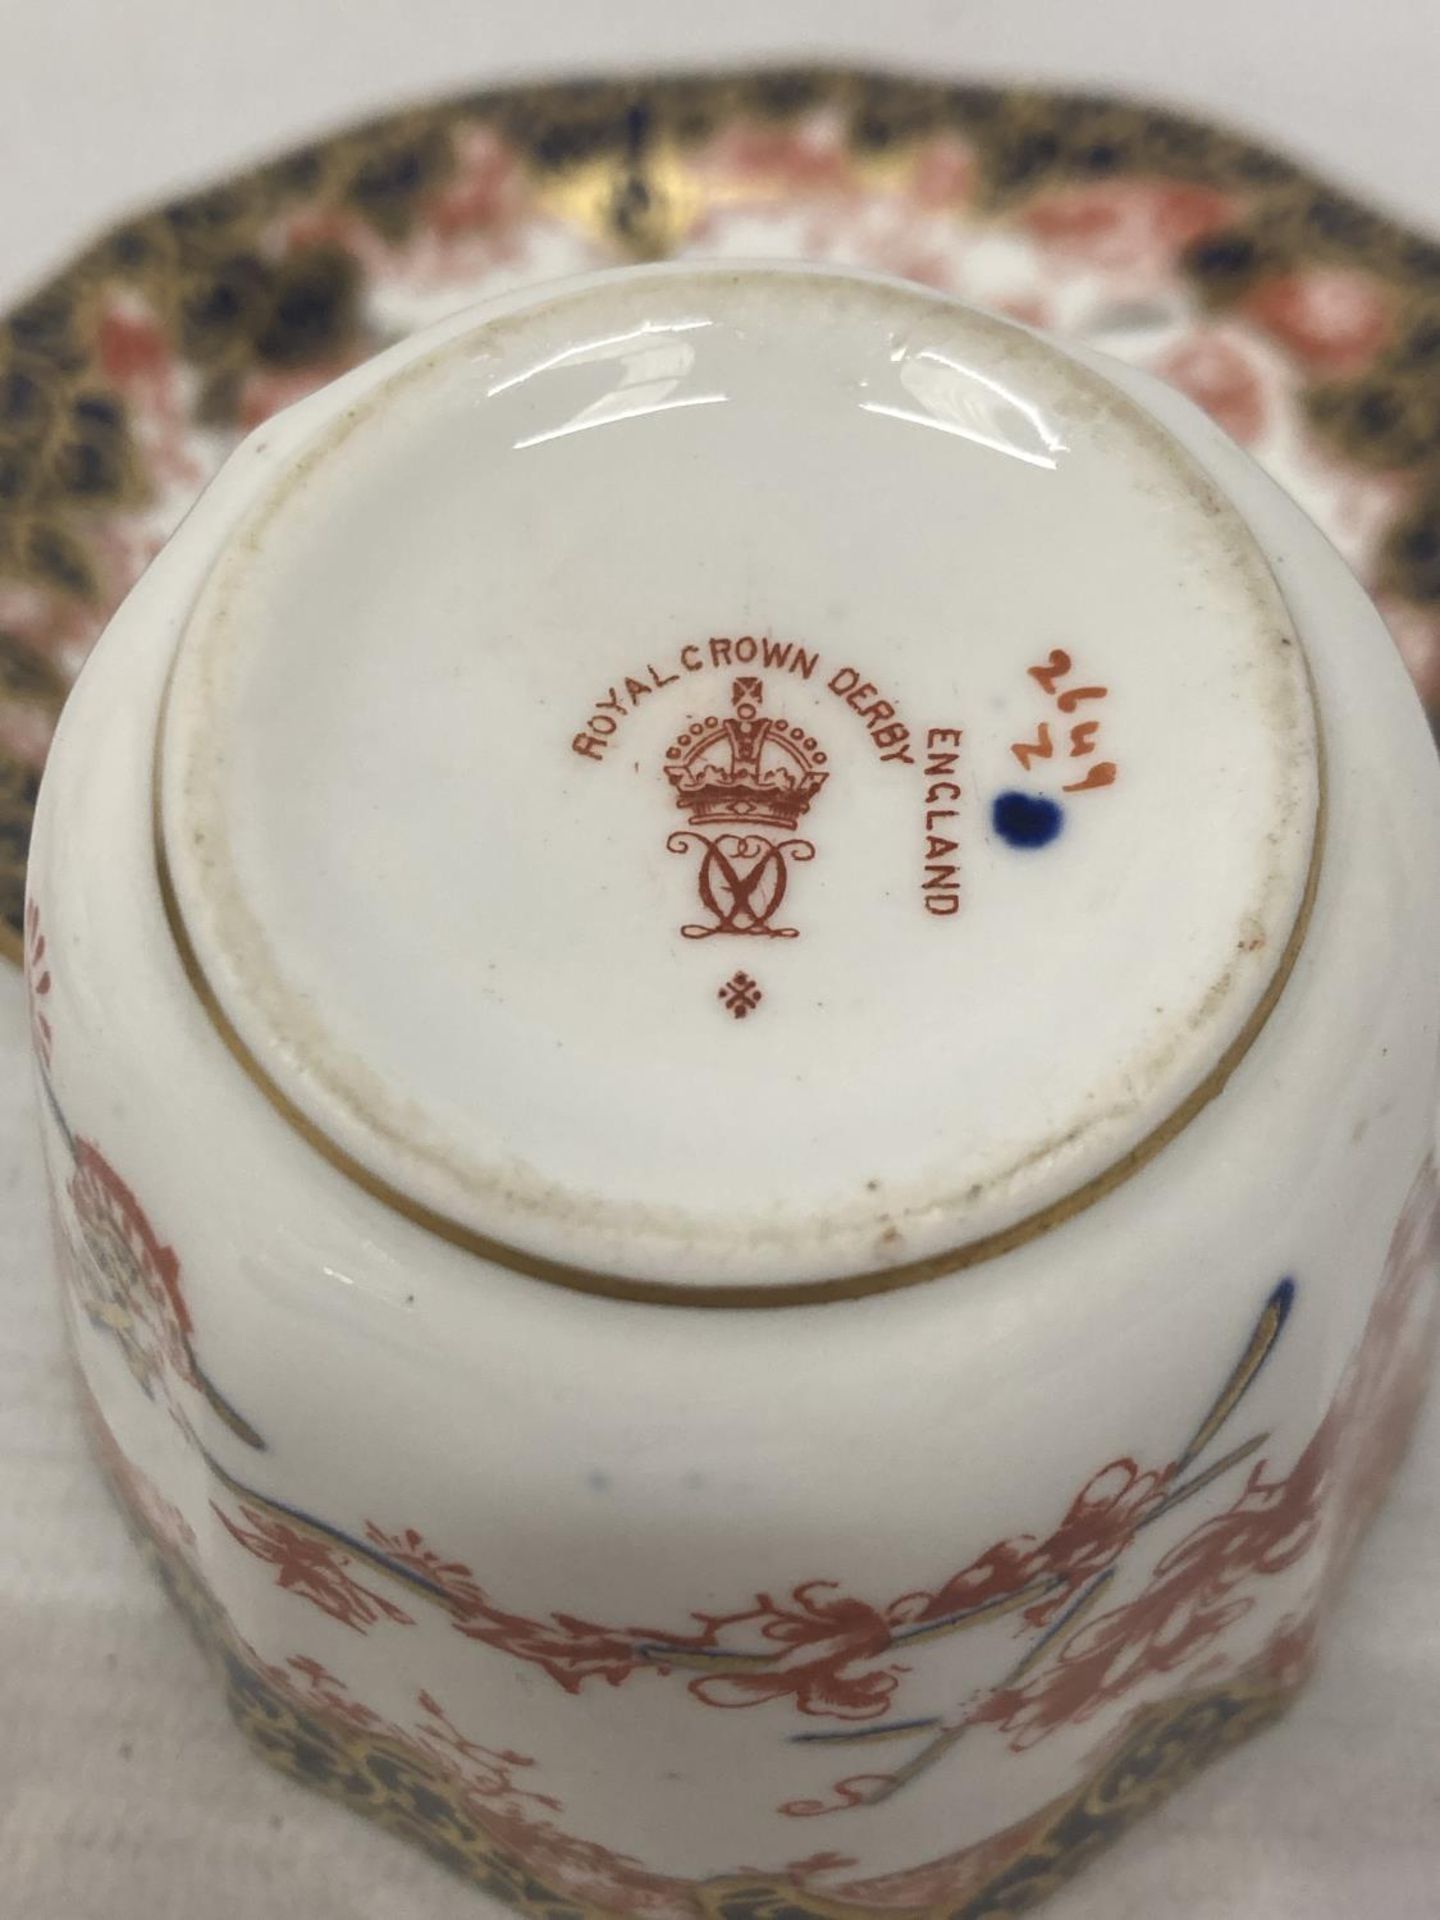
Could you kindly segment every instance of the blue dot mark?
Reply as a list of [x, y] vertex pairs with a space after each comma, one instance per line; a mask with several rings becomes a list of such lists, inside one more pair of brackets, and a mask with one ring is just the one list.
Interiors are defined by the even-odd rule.
[[1010, 790], [997, 795], [992, 807], [992, 820], [995, 832], [1011, 847], [1028, 850], [1046, 846], [1058, 837], [1064, 825], [1064, 813], [1060, 804], [1051, 798]]
[[1268, 1308], [1276, 1315], [1276, 1334], [1282, 1328], [1293, 1308], [1296, 1294], [1296, 1283], [1293, 1277], [1286, 1277], [1280, 1281], [1274, 1289], [1267, 1303]]

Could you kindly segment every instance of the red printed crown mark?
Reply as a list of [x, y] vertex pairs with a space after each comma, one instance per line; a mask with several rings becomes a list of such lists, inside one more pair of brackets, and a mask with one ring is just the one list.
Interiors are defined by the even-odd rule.
[[777, 827], [792, 832], [828, 778], [825, 753], [801, 725], [761, 714], [763, 683], [757, 676], [742, 676], [733, 683], [731, 717], [708, 716], [691, 725], [667, 751], [665, 770], [680, 807], [693, 825], [730, 824]]
[[[708, 920], [685, 923], [680, 930], [687, 940], [732, 935], [793, 939], [799, 930], [778, 923], [777, 914], [789, 887], [789, 864], [813, 859], [815, 846], [793, 831], [827, 780], [826, 754], [801, 724], [761, 714], [764, 687], [758, 676], [740, 676], [732, 683], [732, 715], [723, 719], [712, 714], [693, 723], [666, 752], [665, 773], [690, 828], [671, 833], [666, 844], [674, 854], [698, 852], [697, 891]], [[723, 988], [720, 998], [739, 1012]]]

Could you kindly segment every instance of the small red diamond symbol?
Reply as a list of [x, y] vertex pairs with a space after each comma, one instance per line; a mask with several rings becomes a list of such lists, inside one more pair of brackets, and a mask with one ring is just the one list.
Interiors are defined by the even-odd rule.
[[742, 1019], [757, 1008], [763, 996], [761, 990], [753, 978], [743, 971], [737, 971], [718, 991], [718, 997], [736, 1019]]

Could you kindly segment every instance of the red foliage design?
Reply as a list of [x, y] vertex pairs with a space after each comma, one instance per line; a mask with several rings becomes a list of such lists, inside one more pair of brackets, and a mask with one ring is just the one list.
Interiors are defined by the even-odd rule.
[[[799, 1654], [798, 1680], [783, 1690], [818, 1702], [822, 1669], [843, 1689], [865, 1686], [865, 1658], [882, 1657], [912, 1634], [1000, 1599], [1018, 1619], [1058, 1629], [1032, 1673], [976, 1702], [969, 1725], [988, 1725], [1023, 1747], [1119, 1703], [1148, 1677], [1186, 1672], [1180, 1686], [1262, 1682], [1284, 1691], [1299, 1683], [1314, 1657], [1315, 1607], [1373, 1501], [1418, 1398], [1433, 1313], [1436, 1225], [1433, 1177], [1428, 1171], [1396, 1235], [1388, 1271], [1362, 1344], [1325, 1420], [1289, 1475], [1255, 1463], [1239, 1496], [1164, 1551], [1139, 1596], [1066, 1632], [1064, 1612], [1117, 1563], [1143, 1524], [1186, 1487], [1189, 1464], [1148, 1471], [1120, 1462], [1091, 1477], [1047, 1539], [1006, 1541], [939, 1586], [873, 1609], [820, 1582], [802, 1584], [782, 1606], [765, 1596], [736, 1616], [697, 1616], [698, 1631], [679, 1637], [604, 1628], [564, 1614], [533, 1622], [494, 1608], [463, 1563], [441, 1557], [413, 1529], [342, 1545], [247, 1499], [233, 1535], [282, 1571], [281, 1584], [322, 1606], [343, 1586], [339, 1616], [362, 1632], [377, 1597], [352, 1579], [349, 1560], [366, 1556], [449, 1609], [458, 1626], [535, 1662], [572, 1694], [591, 1676], [617, 1684], [639, 1665], [686, 1667], [691, 1656], [724, 1650], [726, 1631], [742, 1623]], [[428, 1692], [417, 1695], [421, 1718], [407, 1728], [385, 1721], [317, 1660], [296, 1656], [270, 1667], [240, 1642], [245, 1658], [303, 1709], [321, 1713], [333, 1726], [395, 1743], [463, 1803], [494, 1839], [570, 1900], [659, 1920], [694, 1920], [697, 1883], [651, 1871], [632, 1858], [558, 1829], [559, 1800], [523, 1784], [530, 1757], [468, 1739]], [[896, 1873], [862, 1878], [849, 1855], [815, 1852], [778, 1873], [742, 1870], [868, 1911], [955, 1906], [985, 1890], [1053, 1821], [1063, 1798], [990, 1839]], [[1297, 1613], [1279, 1622], [1258, 1658], [1237, 1670], [1216, 1639], [1254, 1601], [1253, 1584], [1323, 1550], [1329, 1556]], [[122, 1459], [92, 1401], [86, 1403], [125, 1500], [172, 1556], [188, 1562], [195, 1540], [181, 1517]], [[790, 1813], [821, 1814], [866, 1805], [895, 1775], [848, 1773], [825, 1799], [791, 1803]], [[1116, 1714], [1112, 1738], [1085, 1762], [1086, 1772], [1123, 1739], [1131, 1722]], [[709, 1698], [718, 1676], [706, 1673], [690, 1685]]]
[[24, 971], [30, 1015], [33, 1049], [42, 1067], [48, 1073], [52, 1062], [53, 1030], [45, 1006], [54, 984], [47, 958], [47, 943], [37, 902], [32, 898], [27, 901], [25, 909], [25, 944]]
[[1037, 1544], [1024, 1536], [997, 1545], [932, 1596], [911, 1596], [925, 1602], [919, 1620], [932, 1621], [1034, 1588], [1042, 1590], [1034, 1603], [1025, 1609], [1025, 1623], [1038, 1628], [1048, 1624], [1079, 1588], [1113, 1565], [1131, 1543], [1136, 1532], [1162, 1500], [1177, 1472], [1174, 1462], [1158, 1470], [1142, 1470], [1130, 1459], [1121, 1459], [1102, 1467], [1080, 1490], [1053, 1533]]
[[[442, 1559], [413, 1529], [391, 1535], [370, 1523], [365, 1538], [387, 1561], [419, 1576], [451, 1613], [459, 1632], [535, 1665], [571, 1694], [592, 1678], [617, 1686], [643, 1667], [664, 1674], [679, 1668], [706, 1667], [688, 1682], [691, 1694], [708, 1706], [734, 1709], [787, 1699], [804, 1715], [862, 1722], [883, 1716], [907, 1665], [886, 1657], [923, 1631], [986, 1610], [1016, 1607], [1030, 1627], [1045, 1627], [1078, 1589], [1116, 1561], [1168, 1487], [1174, 1468], [1145, 1473], [1128, 1460], [1107, 1465], [1083, 1487], [1050, 1537], [1038, 1541], [1028, 1535], [998, 1543], [931, 1592], [914, 1590], [883, 1606], [843, 1593], [834, 1581], [803, 1582], [782, 1600], [762, 1592], [749, 1607], [725, 1615], [696, 1614], [694, 1631], [612, 1627], [564, 1612], [537, 1619], [496, 1607], [467, 1566]], [[737, 1648], [754, 1636], [764, 1644], [763, 1664]]]
[[1160, 1559], [1146, 1588], [1133, 1600], [1080, 1627], [1030, 1685], [997, 1688], [974, 1714], [974, 1724], [993, 1723], [1009, 1734], [1015, 1750], [1026, 1748], [1063, 1726], [1084, 1722], [1150, 1677], [1187, 1666], [1255, 1603], [1238, 1589], [1256, 1577], [1276, 1574], [1295, 1564], [1313, 1545], [1318, 1528], [1321, 1497], [1336, 1436], [1333, 1411], [1288, 1477], [1270, 1479], [1264, 1462], [1254, 1469], [1243, 1493], [1228, 1511], [1201, 1524]]
[[625, 1679], [638, 1663], [632, 1640], [622, 1633], [562, 1612], [539, 1621], [495, 1607], [466, 1565], [442, 1559], [413, 1528], [393, 1535], [368, 1522], [365, 1538], [391, 1562], [417, 1575], [430, 1584], [454, 1618], [458, 1631], [540, 1667], [567, 1692], [578, 1693], [587, 1678], [601, 1678], [613, 1685]]
[[880, 1607], [840, 1592], [833, 1583], [813, 1581], [796, 1588], [784, 1605], [763, 1594], [747, 1612], [708, 1620], [695, 1645], [714, 1648], [723, 1629], [743, 1624], [756, 1626], [761, 1639], [784, 1649], [775, 1662], [761, 1669], [703, 1677], [690, 1683], [695, 1696], [711, 1706], [743, 1707], [788, 1697], [803, 1714], [861, 1721], [882, 1717], [907, 1666], [885, 1657], [930, 1630], [986, 1613], [1016, 1610], [1030, 1628], [1044, 1628], [1082, 1587], [1121, 1557], [1171, 1481], [1174, 1467], [1146, 1473], [1127, 1459], [1104, 1466], [1078, 1493], [1053, 1533], [1041, 1540], [1023, 1535], [997, 1543], [933, 1591], [912, 1591]]
[[69, 1189], [75, 1221], [66, 1268], [79, 1305], [94, 1325], [106, 1327], [114, 1336], [134, 1377], [150, 1397], [172, 1375], [194, 1387], [199, 1383], [191, 1348], [192, 1322], [182, 1290], [177, 1255], [159, 1241], [135, 1196], [93, 1144], [79, 1137], [73, 1142], [74, 1168]]
[[815, 1580], [796, 1587], [786, 1601], [778, 1602], [768, 1594], [757, 1595], [754, 1607], [733, 1615], [707, 1619], [697, 1644], [704, 1649], [717, 1648], [725, 1628], [752, 1625], [763, 1642], [778, 1649], [773, 1662], [759, 1669], [706, 1674], [689, 1682], [691, 1694], [709, 1706], [734, 1709], [788, 1698], [801, 1714], [863, 1721], [882, 1716], [906, 1666], [898, 1662], [875, 1666], [894, 1647], [900, 1614], [843, 1593], [834, 1582]]
[[799, 1818], [817, 1817], [832, 1813], [847, 1812], [866, 1805], [895, 1785], [896, 1776], [889, 1773], [865, 1773], [845, 1777], [834, 1783], [831, 1799], [801, 1798], [783, 1803], [779, 1811], [788, 1816]]
[[349, 1573], [350, 1556], [336, 1544], [284, 1520], [269, 1510], [242, 1500], [240, 1508], [248, 1527], [231, 1518], [216, 1501], [211, 1507], [233, 1538], [256, 1558], [276, 1568], [276, 1585], [304, 1597], [336, 1621], [360, 1632], [383, 1617], [400, 1625], [414, 1625], [413, 1617], [372, 1589], [365, 1587]]
[[[791, 1801], [783, 1811], [809, 1817], [867, 1804], [904, 1784], [970, 1728], [993, 1727], [1018, 1751], [1113, 1708], [1153, 1679], [1184, 1674], [1189, 1682], [1228, 1670], [1221, 1637], [1257, 1603], [1257, 1585], [1312, 1555], [1328, 1518], [1337, 1560], [1354, 1532], [1353, 1514], [1370, 1505], [1399, 1444], [1392, 1406], [1412, 1413], [1419, 1391], [1411, 1338], [1435, 1263], [1434, 1175], [1427, 1170], [1399, 1229], [1365, 1340], [1318, 1430], [1288, 1473], [1277, 1473], [1252, 1440], [1199, 1467], [1283, 1328], [1295, 1290], [1288, 1280], [1275, 1289], [1241, 1359], [1195, 1437], [1167, 1464], [1147, 1468], [1126, 1457], [1110, 1462], [1086, 1480], [1050, 1533], [1003, 1538], [937, 1585], [878, 1603], [847, 1593], [835, 1582], [809, 1579], [782, 1597], [760, 1592], [744, 1609], [725, 1614], [694, 1613], [687, 1628], [617, 1627], [564, 1611], [534, 1618], [497, 1606], [466, 1564], [440, 1555], [414, 1528], [390, 1533], [371, 1523], [355, 1541], [250, 1497], [241, 1501], [246, 1527], [221, 1514], [235, 1540], [277, 1568], [277, 1582], [359, 1632], [383, 1619], [412, 1625], [409, 1615], [355, 1578], [350, 1563], [360, 1560], [449, 1612], [457, 1632], [533, 1665], [571, 1695], [594, 1679], [618, 1687], [642, 1669], [688, 1673], [688, 1690], [704, 1705], [732, 1710], [786, 1701], [797, 1714], [840, 1722], [873, 1723], [889, 1712], [913, 1643], [1008, 1614], [1031, 1640], [1010, 1674], [974, 1700], [958, 1721], [907, 1722], [924, 1745], [897, 1774], [851, 1773], [838, 1781], [827, 1798]], [[1163, 1550], [1133, 1597], [1095, 1614], [1110, 1579], [1149, 1525], [1249, 1456], [1253, 1462], [1239, 1495]], [[1292, 1633], [1291, 1666], [1308, 1657], [1307, 1620]]]
[[437, 1701], [423, 1690], [417, 1700], [428, 1721], [417, 1730], [416, 1743], [447, 1767], [462, 1769], [470, 1793], [487, 1799], [504, 1795], [552, 1811], [562, 1811], [562, 1801], [551, 1795], [537, 1793], [517, 1787], [512, 1776], [515, 1770], [533, 1768], [536, 1761], [509, 1749], [492, 1749], [471, 1741], [456, 1728]]
[[423, 1755], [463, 1782], [467, 1799], [476, 1802], [501, 1802], [513, 1816], [526, 1804], [550, 1811], [562, 1811], [562, 1803], [553, 1796], [522, 1789], [515, 1781], [514, 1773], [535, 1767], [533, 1758], [508, 1749], [493, 1749], [472, 1741], [456, 1727], [438, 1701], [423, 1689], [416, 1698], [424, 1718], [410, 1731], [386, 1723], [373, 1710], [350, 1697], [344, 1683], [313, 1657], [291, 1656], [282, 1667], [267, 1667], [267, 1677], [297, 1702], [365, 1732], [383, 1733], [418, 1755]]
[[494, 1840], [513, 1851], [534, 1872], [550, 1884], [565, 1887], [571, 1896], [617, 1912], [692, 1914], [691, 1882], [650, 1872], [633, 1859], [593, 1842], [564, 1833], [547, 1816], [564, 1811], [560, 1799], [525, 1787], [517, 1777], [536, 1766], [534, 1759], [509, 1749], [485, 1747], [462, 1734], [433, 1695], [423, 1691], [416, 1697], [421, 1716], [410, 1728], [387, 1722], [350, 1696], [343, 1683], [314, 1659], [292, 1657], [280, 1666], [263, 1666], [265, 1677], [303, 1712], [317, 1712], [367, 1735], [387, 1738], [434, 1777], [437, 1772], [468, 1812]]
[[[1201, 1523], [1161, 1557], [1147, 1586], [1132, 1600], [1082, 1625], [1025, 1686], [997, 1689], [977, 1710], [974, 1720], [1001, 1727], [1016, 1748], [1028, 1747], [1058, 1729], [1085, 1721], [1153, 1676], [1171, 1674], [1215, 1647], [1224, 1631], [1255, 1604], [1254, 1582], [1291, 1569], [1316, 1548], [1326, 1527], [1334, 1565], [1344, 1565], [1359, 1524], [1372, 1513], [1416, 1414], [1428, 1369], [1433, 1311], [1426, 1289], [1435, 1272], [1437, 1219], [1432, 1170], [1427, 1169], [1395, 1232], [1386, 1273], [1364, 1340], [1318, 1429], [1288, 1474], [1277, 1475], [1261, 1460], [1228, 1510]], [[1291, 1661], [1304, 1661], [1312, 1629], [1307, 1624], [1286, 1643]]]

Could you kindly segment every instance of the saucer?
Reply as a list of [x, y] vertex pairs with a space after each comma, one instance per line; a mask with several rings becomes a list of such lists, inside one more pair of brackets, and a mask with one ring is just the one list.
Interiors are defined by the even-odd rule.
[[0, 944], [20, 955], [24, 866], [39, 772], [68, 687], [111, 613], [239, 439], [276, 411], [420, 327], [477, 300], [543, 280], [634, 260], [802, 258], [900, 275], [1105, 351], [1171, 381], [1208, 410], [1313, 516], [1375, 595], [1433, 715], [1440, 700], [1440, 245], [1375, 214], [1257, 143], [1165, 110], [1100, 98], [995, 90], [843, 71], [768, 71], [497, 90], [370, 122], [144, 214], [107, 234], [12, 313], [0, 328]]

